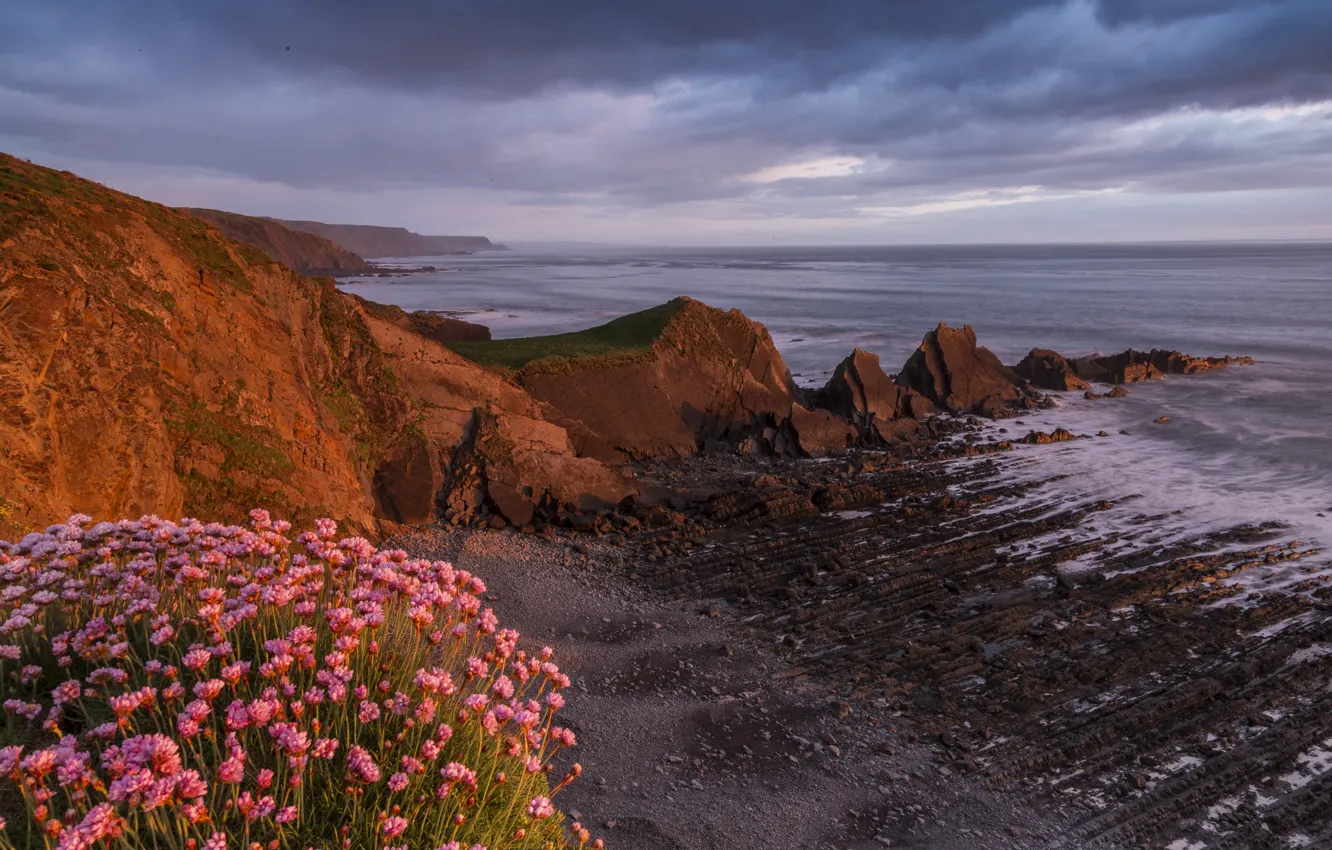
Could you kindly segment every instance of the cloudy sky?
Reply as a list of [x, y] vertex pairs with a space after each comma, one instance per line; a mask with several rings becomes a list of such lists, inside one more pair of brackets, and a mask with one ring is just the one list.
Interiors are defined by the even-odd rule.
[[1332, 238], [1332, 2], [1323, 0], [380, 0], [8, 0], [0, 5], [0, 149], [86, 175], [153, 200], [276, 216], [405, 226], [427, 233], [480, 233], [503, 240], [577, 240], [647, 244], [761, 244], [1100, 241], [1176, 239]]

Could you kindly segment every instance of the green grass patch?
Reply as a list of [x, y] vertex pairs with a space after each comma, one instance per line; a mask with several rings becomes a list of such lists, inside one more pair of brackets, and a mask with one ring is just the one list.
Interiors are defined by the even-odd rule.
[[181, 445], [180, 449], [187, 455], [189, 446], [195, 443], [215, 446], [223, 450], [225, 457], [222, 467], [224, 472], [244, 471], [268, 478], [281, 479], [294, 471], [294, 463], [281, 449], [281, 440], [274, 432], [263, 427], [243, 424], [238, 418], [210, 411], [196, 400], [183, 409], [180, 418], [167, 420], [168, 427]]
[[646, 352], [659, 337], [672, 319], [683, 309], [684, 300], [675, 299], [665, 304], [618, 318], [603, 325], [582, 331], [548, 336], [482, 341], [464, 341], [445, 343], [451, 350], [484, 367], [515, 371], [540, 361], [568, 361], [639, 354]]

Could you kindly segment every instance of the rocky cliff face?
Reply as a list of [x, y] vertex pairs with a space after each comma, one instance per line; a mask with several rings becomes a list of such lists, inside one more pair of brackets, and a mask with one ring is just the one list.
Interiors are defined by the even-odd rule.
[[460, 449], [478, 453], [488, 464], [480, 501], [504, 499], [501, 483], [534, 500], [619, 499], [633, 490], [621, 476], [595, 460], [575, 456], [567, 431], [542, 419], [549, 411], [513, 384], [459, 357], [420, 333], [480, 335], [480, 326], [450, 327], [390, 309], [377, 310], [337, 291], [330, 280], [302, 277], [245, 244], [227, 240], [201, 218], [109, 190], [97, 184], [0, 154], [0, 537], [84, 512], [99, 518], [146, 514], [233, 519], [259, 505], [299, 521], [326, 514], [372, 533], [381, 521], [422, 522], [433, 518], [455, 487], [450, 462]]
[[411, 407], [351, 304], [328, 283], [301, 277], [247, 246], [225, 240], [204, 220], [6, 156], [0, 156], [0, 446], [0, 476], [10, 524], [32, 528], [79, 511], [102, 517], [149, 513], [233, 518], [259, 504], [300, 519], [318, 511], [368, 528], [375, 522], [367, 472], [398, 438]]
[[786, 453], [844, 447], [855, 438], [847, 423], [836, 421], [825, 411], [812, 411], [802, 406], [803, 397], [764, 327], [734, 310], [726, 312], [683, 297], [665, 306], [674, 312], [659, 333], [641, 351], [620, 356], [574, 359], [537, 360], [517, 371], [516, 379], [533, 397], [548, 404], [562, 421], [577, 423], [586, 429], [584, 453], [634, 458], [684, 456], [699, 450], [737, 447], [751, 453]]
[[373, 310], [362, 312], [373, 338], [419, 410], [407, 439], [390, 462], [379, 470], [374, 493], [382, 515], [395, 522], [418, 523], [437, 515], [447, 519], [463, 519], [479, 512], [500, 515], [519, 527], [530, 521], [536, 508], [543, 505], [550, 513], [614, 503], [635, 492], [637, 487], [616, 468], [577, 450], [574, 433], [560, 423], [559, 415], [500, 374], [482, 368], [434, 340], [427, 338]]
[[310, 233], [293, 230], [274, 220], [209, 209], [188, 208], [183, 211], [204, 219], [215, 227], [223, 237], [249, 245], [289, 268], [302, 273], [326, 273], [359, 271], [371, 267], [361, 256], [328, 239]]

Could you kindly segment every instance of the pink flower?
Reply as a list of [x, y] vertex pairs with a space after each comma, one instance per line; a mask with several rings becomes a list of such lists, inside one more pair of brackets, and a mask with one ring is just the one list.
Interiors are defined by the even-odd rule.
[[197, 770], [184, 770], [177, 778], [176, 785], [176, 792], [179, 797], [186, 800], [197, 799], [207, 793], [207, 784], [202, 778]]
[[233, 784], [241, 782], [244, 777], [244, 760], [234, 756], [222, 762], [217, 771], [217, 777], [219, 781]]
[[477, 781], [475, 772], [458, 762], [451, 762], [441, 769], [440, 773], [444, 780], [450, 784], [461, 783], [465, 784], [471, 787], [475, 787]]
[[533, 818], [542, 819], [550, 817], [554, 814], [554, 809], [549, 797], [537, 796], [532, 799], [528, 807], [528, 812]]
[[274, 818], [275, 822], [281, 824], [289, 823], [295, 821], [298, 816], [298, 809], [294, 806], [287, 806], [277, 812]]
[[405, 831], [408, 825], [408, 821], [404, 817], [394, 816], [386, 819], [383, 824], [382, 828], [386, 837], [393, 837], [399, 835]]
[[360, 723], [367, 724], [377, 720], [380, 716], [380, 710], [378, 705], [372, 701], [363, 699], [360, 705], [358, 716]]
[[80, 839], [90, 843], [104, 840], [113, 840], [120, 837], [123, 831], [123, 821], [116, 813], [114, 807], [107, 803], [100, 803], [89, 810], [76, 828]]
[[349, 751], [346, 760], [349, 770], [355, 779], [366, 784], [372, 784], [379, 781], [381, 775], [380, 770], [368, 751], [358, 745], [353, 745]]
[[392, 775], [388, 782], [388, 786], [391, 791], [395, 793], [400, 792], [408, 786], [409, 780], [407, 774], [399, 772]]
[[121, 751], [132, 765], [149, 768], [159, 776], [170, 776], [181, 772], [182, 765], [179, 748], [172, 739], [162, 734], [150, 734], [126, 739], [121, 745]]
[[327, 760], [333, 758], [339, 746], [339, 741], [335, 739], [325, 738], [317, 740], [311, 752], [314, 757]]
[[20, 745], [16, 746], [6, 746], [0, 750], [0, 775], [6, 776], [10, 776], [15, 773], [19, 765], [20, 757], [24, 747]]

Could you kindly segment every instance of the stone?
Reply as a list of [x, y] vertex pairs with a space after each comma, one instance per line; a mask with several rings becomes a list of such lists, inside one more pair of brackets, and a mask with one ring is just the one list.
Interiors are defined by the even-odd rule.
[[1252, 357], [1195, 357], [1171, 350], [1154, 349], [1148, 352], [1130, 349], [1114, 355], [1094, 355], [1068, 361], [1075, 373], [1084, 380], [1116, 384], [1131, 383], [1159, 378], [1167, 374], [1191, 374], [1236, 365], [1253, 365]]
[[423, 436], [411, 436], [401, 442], [392, 456], [375, 471], [373, 482], [373, 493], [378, 514], [394, 522], [411, 525], [424, 524], [434, 519], [436, 512], [436, 496], [443, 479], [438, 453], [434, 445]]
[[817, 405], [847, 419], [882, 422], [905, 417], [918, 419], [936, 412], [935, 406], [919, 393], [905, 388], [894, 382], [883, 370], [879, 356], [857, 348], [837, 366], [827, 384], [819, 391]]
[[842, 453], [858, 441], [857, 431], [850, 423], [826, 410], [810, 410], [798, 403], [794, 403], [785, 424], [792, 437], [796, 451], [802, 455], [818, 456]]
[[938, 407], [956, 413], [976, 413], [995, 416], [1027, 395], [1026, 382], [987, 349], [977, 345], [975, 331], [970, 325], [956, 330], [942, 323], [927, 334], [920, 346], [903, 367], [897, 377], [897, 383], [907, 389], [913, 390]]
[[1020, 363], [1013, 367], [1013, 371], [1022, 378], [1039, 389], [1065, 392], [1069, 391], [1088, 390], [1090, 385], [1077, 375], [1069, 362], [1058, 353], [1047, 349], [1032, 349]]

